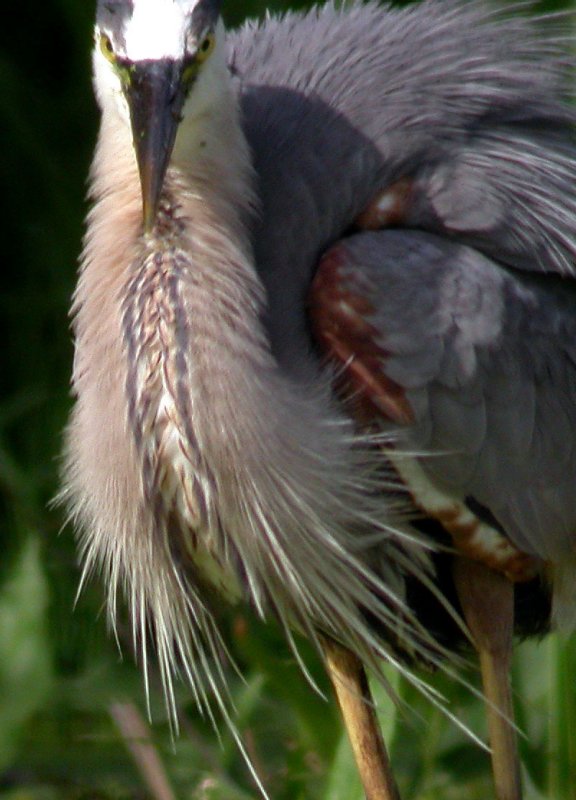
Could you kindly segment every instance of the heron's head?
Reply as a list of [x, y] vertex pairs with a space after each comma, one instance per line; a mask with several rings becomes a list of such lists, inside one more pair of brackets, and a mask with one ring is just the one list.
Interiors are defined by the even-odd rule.
[[131, 127], [133, 144], [141, 181], [144, 224], [145, 231], [153, 227], [163, 183], [181, 121], [187, 115], [201, 115], [223, 67], [223, 28], [219, 18], [220, 0], [98, 0], [94, 56], [95, 85], [99, 101], [105, 113], [117, 113], [122, 122]]

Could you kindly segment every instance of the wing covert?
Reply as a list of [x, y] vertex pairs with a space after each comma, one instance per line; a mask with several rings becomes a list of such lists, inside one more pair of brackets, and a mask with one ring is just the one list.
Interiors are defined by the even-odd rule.
[[[576, 460], [572, 431], [576, 428], [576, 292], [572, 281], [506, 269], [471, 248], [420, 231], [363, 232], [337, 243], [323, 258], [312, 288], [311, 317], [316, 337], [327, 356], [338, 363], [348, 382], [347, 391], [373, 409], [370, 420], [403, 428], [409, 448], [424, 454], [419, 463], [435, 484], [451, 494], [471, 499], [488, 509], [518, 547], [540, 557], [557, 559], [576, 538], [576, 505], [573, 488]], [[361, 360], [370, 346], [373, 354], [368, 368], [374, 383], [382, 376], [395, 387], [396, 401], [405, 414], [394, 413], [383, 399], [375, 403], [353, 367], [356, 356]], [[349, 333], [361, 324], [370, 343], [353, 353], [358, 344]], [[335, 339], [349, 348], [348, 360], [339, 358], [331, 344]]]

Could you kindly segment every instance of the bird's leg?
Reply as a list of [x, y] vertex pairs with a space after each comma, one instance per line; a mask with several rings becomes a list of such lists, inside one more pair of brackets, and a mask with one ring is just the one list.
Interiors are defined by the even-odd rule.
[[322, 643], [327, 669], [337, 697], [367, 800], [400, 800], [400, 796], [393, 776], [389, 760], [376, 715], [367, 677], [362, 662], [348, 649], [328, 638], [323, 638]]
[[506, 577], [479, 562], [456, 556], [454, 564], [454, 579], [463, 612], [479, 656], [483, 685], [487, 706], [488, 729], [493, 771], [497, 800], [521, 800], [522, 795], [519, 764], [509, 672], [512, 652], [514, 614], [514, 586]]

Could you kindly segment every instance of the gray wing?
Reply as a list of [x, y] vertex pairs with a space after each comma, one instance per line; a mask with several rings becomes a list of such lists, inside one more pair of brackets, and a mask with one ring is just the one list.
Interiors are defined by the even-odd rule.
[[[511, 17], [482, 2], [427, 1], [399, 10], [368, 3], [339, 11], [330, 6], [302, 15], [267, 20], [261, 27], [251, 25], [230, 37], [230, 62], [237, 77], [246, 133], [254, 155], [263, 214], [255, 235], [256, 255], [273, 304], [286, 309], [292, 301], [284, 275], [293, 275], [297, 292], [315, 264], [315, 257], [336, 239], [377, 194], [401, 178], [410, 180], [409, 201], [403, 211], [406, 226], [437, 232], [473, 245], [479, 250], [519, 269], [573, 274], [576, 257], [576, 165], [573, 130], [575, 111], [567, 99], [573, 83], [572, 64], [565, 43], [566, 17], [557, 21]], [[286, 307], [278, 296], [277, 275], [283, 275]]]
[[425, 454], [420, 463], [435, 483], [449, 492], [472, 500], [488, 509], [519, 549], [556, 562], [572, 551], [576, 542], [576, 442], [576, 291], [573, 281], [524, 273], [502, 267], [471, 248], [426, 233], [409, 231], [385, 231], [359, 234], [337, 244], [322, 260], [316, 280], [313, 313], [319, 336], [332, 359], [344, 352], [360, 361], [365, 371], [359, 370], [352, 389], [359, 389], [358, 374], [384, 379], [376, 393], [394, 388], [393, 404], [375, 403], [374, 417], [383, 409], [407, 432], [410, 447]]
[[[252, 232], [257, 262], [270, 304], [266, 322], [272, 346], [285, 371], [296, 369], [310, 345], [304, 300], [321, 253], [348, 231], [359, 215], [399, 182], [407, 188], [393, 223], [441, 235], [386, 233], [362, 236], [345, 244], [351, 274], [366, 282], [361, 297], [373, 307], [372, 326], [384, 343], [368, 353], [367, 373], [376, 368], [389, 413], [398, 424], [407, 422], [416, 448], [445, 453], [423, 462], [437, 481], [487, 506], [520, 547], [545, 556], [562, 551], [573, 541], [574, 521], [571, 481], [565, 476], [576, 467], [571, 434], [574, 424], [572, 286], [537, 273], [573, 274], [576, 257], [576, 154], [573, 138], [575, 114], [568, 100], [573, 68], [558, 24], [507, 17], [482, 2], [428, 1], [399, 11], [371, 4], [340, 11], [330, 7], [245, 28], [230, 38], [230, 57], [254, 162], [261, 208]], [[381, 349], [390, 352], [379, 368]]]

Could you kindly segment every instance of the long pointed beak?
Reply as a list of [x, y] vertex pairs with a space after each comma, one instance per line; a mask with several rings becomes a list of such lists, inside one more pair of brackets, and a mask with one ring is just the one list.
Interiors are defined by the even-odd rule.
[[129, 82], [126, 88], [126, 95], [130, 111], [133, 140], [140, 178], [141, 186], [144, 230], [149, 233], [154, 226], [166, 173], [172, 153], [185, 96], [182, 77], [183, 67], [181, 62], [168, 59], [139, 61], [132, 65]]

